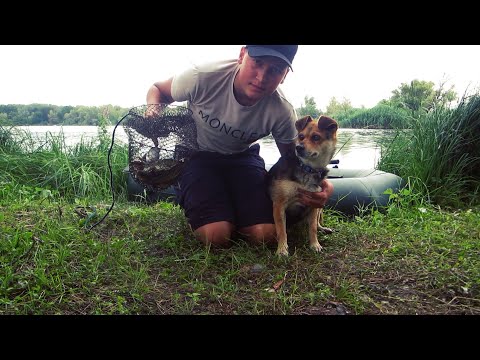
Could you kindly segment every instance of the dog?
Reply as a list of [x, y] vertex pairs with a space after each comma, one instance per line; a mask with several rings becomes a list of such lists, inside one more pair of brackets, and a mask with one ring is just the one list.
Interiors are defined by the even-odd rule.
[[321, 190], [319, 183], [327, 176], [328, 171], [327, 167], [333, 156], [336, 148], [338, 123], [330, 117], [322, 115], [316, 121], [310, 116], [306, 116], [296, 121], [295, 125], [298, 132], [295, 142], [295, 152], [282, 157], [272, 166], [267, 175], [268, 190], [273, 203], [273, 213], [278, 242], [276, 255], [288, 256], [288, 250], [286, 226], [288, 221], [294, 223], [306, 218], [308, 219], [309, 246], [316, 252], [320, 252], [322, 248], [317, 237], [317, 229], [322, 230], [325, 234], [333, 231], [322, 226], [323, 220], [323, 209], [307, 207], [297, 199], [297, 189], [302, 188], [308, 191], [317, 192]]

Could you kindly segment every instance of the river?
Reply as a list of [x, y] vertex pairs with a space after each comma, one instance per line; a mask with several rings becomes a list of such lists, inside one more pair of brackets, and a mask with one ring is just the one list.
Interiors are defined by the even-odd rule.
[[[346, 168], [374, 168], [378, 162], [381, 155], [380, 142], [393, 136], [394, 131], [390, 130], [366, 129], [344, 129], [340, 128], [338, 131], [337, 151], [334, 157], [335, 160], [339, 160], [339, 167]], [[71, 145], [83, 139], [91, 139], [97, 137], [98, 131], [98, 127], [94, 126], [21, 126], [16, 129], [26, 130], [41, 142], [48, 134], [57, 135], [63, 132], [66, 144]], [[266, 164], [272, 164], [276, 162], [280, 155], [274, 141], [270, 136], [259, 141], [261, 147], [260, 154], [265, 160]], [[115, 132], [115, 140], [128, 143], [128, 138], [122, 127], [118, 126]], [[109, 128], [110, 136], [113, 134], [113, 126]]]

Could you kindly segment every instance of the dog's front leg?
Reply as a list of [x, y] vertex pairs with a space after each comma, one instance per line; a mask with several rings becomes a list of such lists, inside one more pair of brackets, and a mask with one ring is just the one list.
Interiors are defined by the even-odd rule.
[[286, 204], [279, 202], [273, 202], [273, 214], [274, 218], [277, 237], [278, 244], [276, 254], [283, 256], [288, 256], [287, 232], [286, 231], [286, 214], [285, 212], [286, 208]]
[[321, 251], [322, 247], [319, 242], [317, 236], [317, 229], [319, 217], [319, 213], [320, 209], [316, 208], [313, 208], [310, 212], [308, 216], [309, 236], [309, 240], [310, 248], [317, 252]]

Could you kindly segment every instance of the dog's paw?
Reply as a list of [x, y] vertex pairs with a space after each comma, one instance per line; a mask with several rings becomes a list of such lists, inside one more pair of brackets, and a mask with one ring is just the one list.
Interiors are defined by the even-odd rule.
[[322, 248], [322, 245], [321, 247], [320, 243], [317, 242], [315, 243], [310, 244], [310, 248], [316, 252], [321, 252]]
[[276, 252], [276, 255], [279, 256], [286, 256], [290, 255], [288, 253], [288, 248], [286, 247], [281, 247], [283, 248], [278, 248]]
[[322, 232], [324, 234], [331, 234], [335, 231], [333, 229], [321, 226], [318, 226], [318, 231]]

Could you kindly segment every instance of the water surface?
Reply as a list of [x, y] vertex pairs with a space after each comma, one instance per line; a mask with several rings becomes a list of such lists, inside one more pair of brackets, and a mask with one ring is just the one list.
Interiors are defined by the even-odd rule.
[[[335, 159], [340, 161], [339, 167], [346, 168], [374, 168], [378, 162], [381, 156], [380, 141], [386, 141], [394, 135], [394, 131], [390, 130], [366, 129], [344, 129], [340, 128], [337, 133], [338, 139], [336, 150]], [[74, 144], [82, 139], [87, 140], [95, 139], [98, 135], [98, 126], [24, 126], [17, 128], [29, 131], [40, 142], [45, 142], [50, 134], [57, 135], [63, 132], [65, 139], [66, 145], [70, 145]], [[278, 159], [280, 155], [274, 141], [270, 136], [259, 141], [261, 147], [260, 154], [265, 160], [266, 164], [274, 164]], [[115, 132], [115, 140], [121, 142], [128, 143], [128, 138], [122, 127], [118, 126]], [[113, 126], [109, 128], [110, 137], [113, 133]]]

